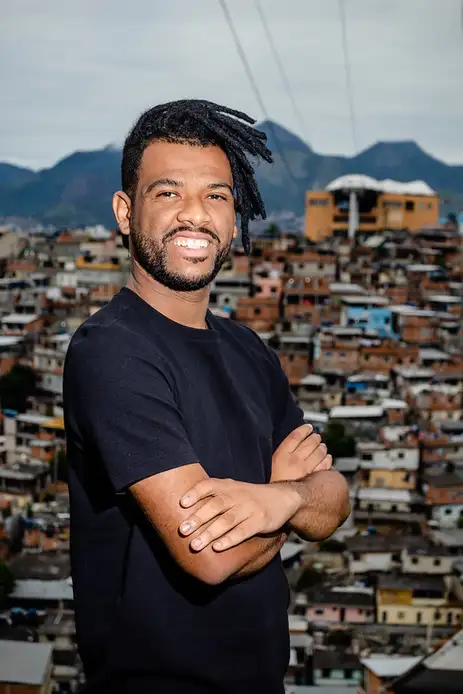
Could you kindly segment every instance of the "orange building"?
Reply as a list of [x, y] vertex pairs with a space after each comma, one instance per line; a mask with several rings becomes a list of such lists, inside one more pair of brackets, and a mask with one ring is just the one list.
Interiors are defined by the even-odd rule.
[[373, 233], [388, 229], [406, 230], [410, 232], [417, 232], [426, 227], [437, 225], [439, 216], [439, 196], [424, 181], [415, 181], [408, 183], [402, 183], [390, 180], [380, 181], [367, 176], [353, 174], [340, 177], [329, 184], [325, 190], [308, 191], [306, 195], [305, 228], [305, 237], [316, 242], [332, 235], [348, 237], [350, 213], [354, 216], [353, 227], [356, 233]]

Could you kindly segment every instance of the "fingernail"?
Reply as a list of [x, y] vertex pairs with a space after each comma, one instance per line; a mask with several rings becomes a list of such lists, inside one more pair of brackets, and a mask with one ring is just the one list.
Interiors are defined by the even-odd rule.
[[223, 545], [224, 544], [220, 541], [218, 541], [213, 544], [213, 548], [218, 550], [222, 549]]
[[189, 505], [191, 501], [191, 496], [185, 495], [187, 496], [182, 497], [181, 502], [182, 505]]
[[195, 539], [191, 544], [191, 545], [194, 549], [198, 549], [201, 547], [202, 543], [201, 539], [199, 538]]
[[188, 523], [183, 523], [180, 528], [183, 533], [186, 533], [190, 531], [192, 526], [191, 525], [191, 524], [187, 522]]

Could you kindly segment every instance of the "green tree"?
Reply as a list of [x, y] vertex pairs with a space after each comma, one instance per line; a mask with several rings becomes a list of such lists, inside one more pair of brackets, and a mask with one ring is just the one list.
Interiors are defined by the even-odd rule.
[[280, 230], [278, 226], [274, 223], [271, 223], [265, 231], [265, 235], [272, 238], [279, 238], [280, 236]]
[[312, 567], [306, 567], [299, 578], [296, 588], [297, 592], [307, 591], [320, 585], [324, 582], [325, 578], [325, 573], [316, 569]]
[[8, 409], [23, 412], [27, 409], [27, 399], [34, 393], [36, 385], [36, 375], [32, 368], [18, 364], [13, 367], [11, 371], [0, 378], [0, 401], [2, 409]]
[[11, 570], [6, 563], [0, 561], [0, 602], [13, 592], [15, 585], [15, 581], [14, 576]]
[[356, 452], [355, 439], [351, 436], [346, 434], [345, 427], [341, 422], [331, 421], [328, 424], [323, 433], [323, 440], [334, 460], [341, 457], [354, 457]]

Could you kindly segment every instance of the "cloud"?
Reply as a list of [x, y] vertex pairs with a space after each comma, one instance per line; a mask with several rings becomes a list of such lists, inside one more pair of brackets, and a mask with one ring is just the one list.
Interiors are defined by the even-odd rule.
[[[2, 108], [0, 112], [0, 159], [43, 168], [74, 150], [98, 148], [112, 142], [120, 143], [140, 111], [156, 103], [190, 96], [210, 99], [248, 112], [258, 119], [268, 116], [304, 137], [316, 151], [352, 154], [354, 146], [350, 121], [338, 0], [260, 0], [304, 122], [301, 127], [286, 93], [252, 0], [226, 0], [266, 107], [263, 113], [251, 88], [217, 0], [170, 0], [164, 4], [147, 0], [79, 0], [78, 4], [51, 0], [18, 0], [4, 8], [0, 28], [0, 83], [2, 87]], [[357, 148], [362, 150], [376, 140], [414, 139], [429, 152], [450, 162], [463, 162], [463, 91], [462, 86], [463, 38], [460, 0], [345, 0]]]

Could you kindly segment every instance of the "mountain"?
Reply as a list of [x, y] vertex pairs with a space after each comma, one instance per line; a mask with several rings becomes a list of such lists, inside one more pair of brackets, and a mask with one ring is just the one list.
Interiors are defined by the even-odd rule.
[[[274, 154], [274, 164], [259, 163], [256, 170], [257, 179], [269, 213], [292, 211], [297, 216], [304, 214], [304, 193], [309, 189], [322, 188], [335, 178], [348, 173], [362, 173], [379, 179], [392, 178], [401, 181], [421, 179], [438, 191], [444, 191], [448, 206], [455, 199], [461, 201], [463, 193], [463, 166], [451, 166], [426, 153], [413, 141], [379, 142], [352, 157], [324, 155], [317, 153], [299, 137], [272, 121], [265, 121], [258, 126], [267, 133], [269, 146]], [[111, 204], [112, 193], [120, 186], [120, 151], [109, 146], [101, 150], [86, 152], [76, 152], [61, 160], [53, 167], [36, 172], [9, 164], [0, 164], [0, 217], [31, 217], [45, 224], [60, 226], [92, 225], [99, 223], [109, 226], [114, 226]]]

